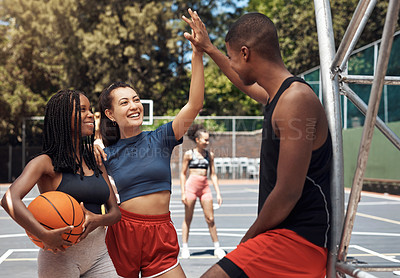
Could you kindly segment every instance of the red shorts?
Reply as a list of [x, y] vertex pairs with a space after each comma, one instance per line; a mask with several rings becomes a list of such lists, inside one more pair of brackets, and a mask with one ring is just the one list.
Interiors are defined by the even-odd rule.
[[209, 186], [207, 176], [195, 175], [189, 175], [189, 177], [186, 182], [185, 187], [186, 191], [185, 189], [186, 198], [189, 200], [196, 200], [198, 196], [201, 200], [212, 200], [212, 195], [211, 190]]
[[[313, 244], [289, 229], [276, 229], [261, 234], [252, 239], [238, 245], [236, 249], [225, 256], [238, 267], [249, 277], [273, 277], [322, 278], [326, 276], [327, 249]], [[218, 263], [228, 274], [238, 270], [226, 269], [229, 264], [223, 263], [222, 260]]]
[[169, 213], [161, 215], [143, 215], [135, 214], [120, 208], [121, 212], [121, 220], [107, 229], [106, 242], [109, 254], [119, 275], [125, 277], [139, 277], [139, 271], [143, 277], [151, 277], [160, 275], [172, 269], [178, 265], [179, 246], [177, 234]]

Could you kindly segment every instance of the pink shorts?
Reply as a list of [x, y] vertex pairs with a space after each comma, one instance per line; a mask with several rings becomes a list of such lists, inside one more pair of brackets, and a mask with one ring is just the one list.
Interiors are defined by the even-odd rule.
[[140, 215], [121, 209], [121, 220], [115, 224], [108, 227], [106, 238], [106, 242], [109, 254], [119, 275], [125, 277], [138, 277], [141, 271], [141, 277], [152, 277], [160, 275], [176, 267], [178, 264], [179, 247], [177, 234], [169, 213], [161, 215]]
[[209, 186], [207, 176], [195, 175], [189, 175], [189, 177], [186, 182], [185, 186], [186, 192], [186, 198], [189, 200], [196, 200], [198, 196], [201, 200], [212, 200], [212, 195], [211, 190]]
[[228, 274], [232, 271], [237, 272], [237, 269], [231, 267], [222, 261], [228, 259], [244, 272], [249, 277], [271, 277], [316, 278], [324, 278], [326, 274], [327, 249], [313, 244], [296, 233], [287, 229], [277, 229], [265, 232], [245, 242], [238, 245], [236, 249], [226, 255], [227, 256], [218, 263]]

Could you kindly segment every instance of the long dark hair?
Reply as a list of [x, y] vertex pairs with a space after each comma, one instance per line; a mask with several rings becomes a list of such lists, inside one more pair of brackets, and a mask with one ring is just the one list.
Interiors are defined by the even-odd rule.
[[[61, 90], [51, 97], [46, 106], [44, 123], [43, 142], [43, 148], [41, 154], [46, 154], [50, 156], [54, 167], [54, 171], [59, 172], [67, 172], [76, 173], [79, 171], [82, 179], [84, 175], [82, 164], [83, 158], [89, 169], [94, 170], [96, 177], [100, 172], [94, 157], [93, 148], [94, 135], [82, 138], [81, 127], [81, 118], [80, 95], [86, 95], [82, 92], [77, 90]], [[79, 156], [76, 152], [77, 143], [79, 143]], [[75, 128], [73, 134], [71, 126], [73, 122]]]
[[103, 142], [106, 147], [115, 144], [120, 138], [120, 131], [117, 123], [111, 121], [106, 115], [104, 110], [112, 108], [112, 101], [113, 99], [111, 95], [112, 91], [119, 88], [130, 88], [136, 91], [133, 86], [127, 83], [121, 82], [114, 82], [102, 91], [99, 101], [100, 101], [100, 110], [101, 114], [100, 125], [100, 132]]

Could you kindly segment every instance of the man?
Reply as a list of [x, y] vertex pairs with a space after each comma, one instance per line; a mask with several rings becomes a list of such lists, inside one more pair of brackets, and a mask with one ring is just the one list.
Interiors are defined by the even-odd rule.
[[227, 55], [222, 54], [210, 41], [207, 31], [198, 14], [189, 9], [191, 19], [183, 17], [193, 30], [191, 34], [185, 32], [185, 37], [198, 48], [202, 48], [216, 63], [230, 80], [242, 91], [265, 106], [263, 130], [262, 136], [258, 216], [237, 247], [209, 269], [202, 277], [325, 277], [326, 268], [330, 212], [330, 171], [332, 151], [332, 145], [325, 112], [318, 98], [309, 86], [301, 79], [293, 76], [287, 69], [282, 61], [276, 29], [269, 17], [259, 13], [249, 13], [239, 18], [231, 27], [225, 38]]

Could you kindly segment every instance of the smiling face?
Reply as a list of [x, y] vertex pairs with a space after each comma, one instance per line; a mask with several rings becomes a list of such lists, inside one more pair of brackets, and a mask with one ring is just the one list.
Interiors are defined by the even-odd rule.
[[[114, 121], [118, 124], [121, 134], [121, 138], [128, 137], [140, 133], [139, 129], [143, 122], [143, 106], [138, 95], [132, 88], [128, 87], [119, 87], [111, 92], [112, 102], [112, 109], [106, 109], [105, 112], [106, 116], [112, 121]], [[132, 132], [135, 134], [128, 134], [127, 131]]]
[[[87, 97], [82, 94], [80, 94], [80, 102], [81, 124], [81, 133], [83, 137], [92, 135], [94, 131], [94, 116], [91, 110], [90, 102], [89, 101]], [[75, 106], [72, 113], [72, 119], [71, 128], [73, 134], [75, 131], [74, 119], [75, 111]]]
[[198, 146], [201, 149], [206, 149], [208, 147], [209, 143], [209, 133], [207, 132], [200, 132], [199, 136], [196, 139], [197, 148]]

